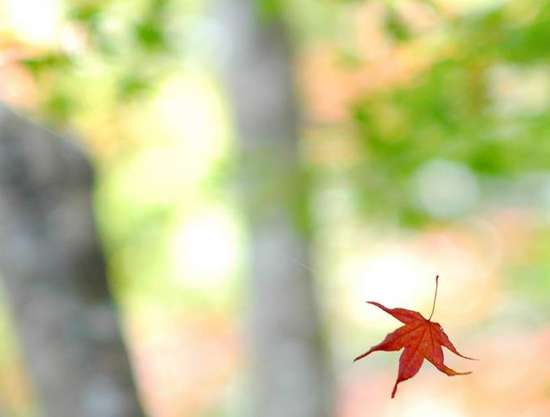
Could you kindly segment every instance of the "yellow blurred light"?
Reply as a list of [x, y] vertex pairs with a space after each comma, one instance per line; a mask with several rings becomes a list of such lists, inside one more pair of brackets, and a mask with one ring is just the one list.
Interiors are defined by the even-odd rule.
[[152, 204], [172, 204], [184, 196], [184, 192], [195, 185], [196, 173], [185, 164], [185, 155], [182, 151], [181, 146], [159, 146], [146, 148], [137, 155], [121, 175], [120, 180], [121, 195], [124, 195], [135, 204], [145, 205]]
[[407, 405], [399, 415], [399, 417], [468, 417], [463, 411], [453, 404], [449, 403], [434, 401], [426, 401], [422, 401]]
[[154, 128], [164, 130], [168, 137], [175, 139], [183, 139], [186, 144], [187, 151], [190, 155], [189, 162], [195, 160], [209, 162], [223, 154], [227, 149], [227, 130], [226, 115], [224, 111], [219, 93], [209, 77], [193, 74], [187, 74], [169, 80], [159, 93], [155, 105], [155, 114], [157, 118], [154, 122]]
[[191, 194], [198, 193], [202, 182], [211, 172], [213, 165], [227, 153], [229, 143], [226, 118], [218, 92], [209, 78], [186, 73], [171, 78], [164, 83], [154, 100], [148, 105], [143, 107], [126, 120], [128, 136], [133, 138], [140, 146], [139, 150], [121, 174], [121, 179], [124, 183], [121, 189], [132, 201], [148, 204], [170, 204], [180, 199], [191, 198]]
[[230, 276], [237, 264], [239, 251], [239, 239], [237, 226], [228, 214], [221, 210], [215, 210], [211, 209], [194, 217], [187, 218], [176, 233], [172, 242], [172, 261], [177, 279], [186, 286], [197, 287], [210, 287], [218, 285]]

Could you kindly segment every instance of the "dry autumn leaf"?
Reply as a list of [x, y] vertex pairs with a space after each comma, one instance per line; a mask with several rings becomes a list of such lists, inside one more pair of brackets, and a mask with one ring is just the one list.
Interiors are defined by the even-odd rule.
[[404, 348], [400, 358], [398, 376], [390, 396], [394, 399], [399, 383], [409, 379], [416, 375], [425, 359], [432, 363], [437, 369], [449, 376], [465, 375], [472, 372], [457, 372], [447, 367], [444, 363], [442, 346], [459, 356], [466, 359], [475, 360], [459, 353], [446, 334], [440, 324], [431, 321], [434, 312], [437, 295], [439, 276], [436, 276], [436, 287], [432, 310], [429, 319], [424, 318], [419, 312], [406, 309], [398, 308], [391, 309], [372, 301], [367, 302], [387, 312], [405, 325], [387, 335], [383, 341], [373, 347], [353, 360], [358, 361], [373, 352], [378, 351], [396, 351]]

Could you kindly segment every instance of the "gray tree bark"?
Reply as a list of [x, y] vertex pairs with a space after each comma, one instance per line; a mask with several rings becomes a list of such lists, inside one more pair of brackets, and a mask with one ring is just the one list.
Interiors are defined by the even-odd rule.
[[73, 143], [38, 127], [0, 106], [0, 274], [4, 281], [9, 305], [27, 371], [31, 380], [40, 417], [142, 417], [114, 306], [108, 290], [104, 260], [96, 234], [91, 205], [92, 169], [82, 150]]
[[330, 375], [313, 277], [309, 269], [311, 228], [308, 204], [309, 191], [300, 156], [298, 143], [300, 120], [292, 72], [291, 54], [285, 25], [280, 15], [262, 15], [257, 7], [260, 2], [253, 0], [219, 0], [214, 3], [216, 18], [219, 24], [223, 58], [220, 66], [235, 119], [240, 156], [242, 190], [249, 222], [250, 271], [251, 281], [250, 297], [251, 303], [253, 367], [252, 382], [257, 398], [254, 415], [260, 417], [324, 417], [332, 414], [332, 401]]

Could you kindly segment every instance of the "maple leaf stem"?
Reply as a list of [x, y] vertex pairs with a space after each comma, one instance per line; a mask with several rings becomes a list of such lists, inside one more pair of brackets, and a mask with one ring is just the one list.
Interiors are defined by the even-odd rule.
[[430, 321], [434, 313], [436, 304], [437, 295], [438, 291], [439, 275], [436, 275], [436, 277], [435, 281], [436, 281], [434, 298], [433, 303], [432, 310], [430, 315], [428, 319], [428, 321]]
[[467, 359], [473, 359], [459, 353], [439, 323], [431, 322], [435, 309], [437, 300], [439, 283], [439, 275], [435, 276], [435, 291], [431, 313], [428, 319], [418, 312], [402, 308], [388, 308], [378, 302], [372, 301], [368, 302], [394, 317], [404, 325], [387, 334], [384, 340], [371, 348], [366, 352], [355, 358], [355, 362], [376, 351], [396, 351], [404, 349], [399, 359], [399, 368], [397, 377], [390, 397], [395, 398], [399, 383], [414, 377], [420, 369], [425, 358], [432, 363], [437, 369], [448, 376], [466, 375], [472, 372], [458, 372], [448, 367], [444, 363], [443, 347], [457, 355]]

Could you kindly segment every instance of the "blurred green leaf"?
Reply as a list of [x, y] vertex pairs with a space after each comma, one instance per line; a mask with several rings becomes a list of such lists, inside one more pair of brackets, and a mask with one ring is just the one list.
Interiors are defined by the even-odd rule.
[[36, 57], [20, 60], [21, 64], [25, 67], [35, 76], [40, 76], [46, 72], [67, 70], [72, 64], [70, 57], [62, 53], [50, 53]]
[[389, 5], [386, 10], [385, 23], [385, 28], [387, 32], [394, 40], [399, 41], [405, 41], [411, 39], [411, 34], [409, 29], [397, 10], [393, 6]]

